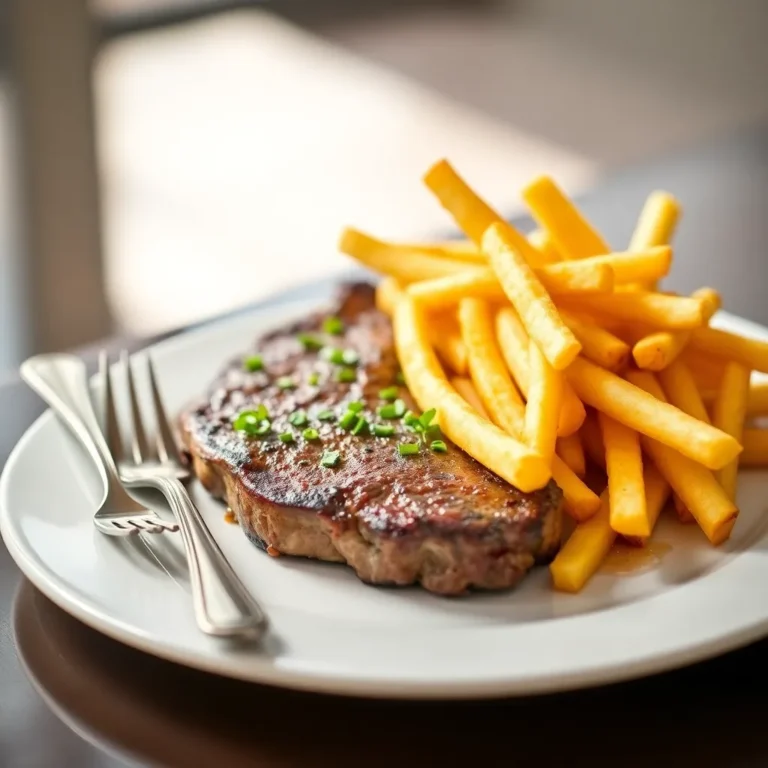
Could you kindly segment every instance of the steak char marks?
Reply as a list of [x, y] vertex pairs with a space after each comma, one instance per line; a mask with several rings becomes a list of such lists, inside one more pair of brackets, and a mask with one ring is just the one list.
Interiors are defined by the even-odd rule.
[[[398, 368], [389, 319], [375, 308], [373, 287], [362, 282], [343, 286], [336, 307], [259, 338], [252, 353], [261, 355], [264, 370], [249, 373], [238, 358], [224, 371], [204, 401], [181, 416], [182, 437], [193, 462], [195, 472], [208, 491], [227, 502], [247, 536], [269, 552], [348, 563], [365, 583], [406, 585], [420, 582], [427, 590], [448, 595], [461, 594], [473, 587], [495, 589], [513, 586], [535, 562], [551, 558], [559, 546], [562, 494], [554, 482], [532, 494], [521, 493], [445, 439], [448, 453], [437, 454], [424, 447], [418, 455], [402, 457], [397, 452], [397, 442], [416, 440], [399, 419], [387, 422], [397, 429], [394, 437], [354, 436], [334, 422], [318, 421], [315, 414], [331, 408], [338, 419], [352, 400], [366, 404], [360, 415], [375, 423], [380, 390], [395, 384]], [[306, 350], [297, 335], [310, 332], [325, 345], [357, 351], [356, 382], [337, 382], [338, 366], [326, 361], [316, 350]], [[250, 437], [234, 430], [231, 422], [241, 412], [265, 404], [274, 430], [265, 437]], [[344, 321], [343, 336], [322, 333], [323, 319], [331, 314]], [[325, 450], [339, 451], [340, 461], [333, 468], [318, 463]], [[307, 412], [308, 424], [294, 428], [287, 418], [299, 408]], [[277, 378], [291, 376], [297, 385], [293, 390], [277, 387]], [[307, 426], [318, 430], [319, 440], [306, 440], [300, 435]], [[281, 443], [277, 436], [284, 431], [294, 432], [294, 442]], [[410, 409], [417, 410], [404, 386], [399, 393]], [[309, 383], [313, 374], [320, 375], [316, 385]]]

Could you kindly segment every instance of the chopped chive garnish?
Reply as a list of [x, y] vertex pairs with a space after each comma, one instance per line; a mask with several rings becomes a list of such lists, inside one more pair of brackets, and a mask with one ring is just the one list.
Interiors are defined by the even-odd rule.
[[252, 355], [245, 359], [243, 363], [245, 369], [250, 372], [255, 372], [259, 371], [263, 369], [263, 361], [261, 355]]
[[357, 365], [360, 359], [358, 354], [355, 350], [351, 349], [345, 349], [342, 354], [342, 359], [344, 365], [351, 366]]
[[303, 438], [309, 441], [319, 439], [319, 434], [317, 430], [313, 428], [308, 428], [303, 430], [302, 435]]
[[432, 408], [424, 412], [419, 418], [421, 425], [426, 429], [429, 427], [436, 414], [436, 409]]
[[339, 420], [339, 426], [346, 430], [352, 428], [356, 423], [358, 418], [357, 414], [351, 411], [348, 411], [342, 415]]
[[395, 380], [397, 384], [401, 385], [405, 385], [405, 379], [403, 374], [402, 371], [398, 371], [395, 377]]
[[406, 413], [407, 407], [405, 403], [402, 399], [396, 399], [393, 404], [395, 409], [396, 415], [399, 418], [403, 416]]
[[297, 427], [301, 427], [307, 424], [308, 419], [305, 410], [297, 410], [289, 416], [288, 420], [290, 424]]
[[284, 390], [296, 388], [296, 383], [292, 377], [288, 376], [282, 376], [277, 378], [276, 383], [277, 387]]
[[340, 458], [340, 451], [325, 450], [320, 460], [320, 465], [326, 467], [332, 467], [336, 466], [339, 462]]
[[399, 392], [398, 386], [392, 386], [387, 388], [379, 390], [379, 398], [386, 401], [393, 401], [397, 399]]
[[344, 352], [341, 348], [329, 347], [326, 346], [321, 349], [320, 353], [323, 359], [327, 360], [332, 363], [340, 365], [344, 363]]
[[430, 448], [433, 452], [438, 453], [447, 453], [447, 447], [445, 442], [441, 440], [433, 440], [430, 444]]
[[385, 419], [393, 419], [397, 418], [396, 410], [394, 404], [386, 404], [388, 405], [379, 406], [377, 409], [377, 414], [380, 418]]
[[369, 422], [363, 417], [359, 417], [355, 425], [352, 429], [352, 434], [356, 436], [362, 435], [367, 433], [369, 426]]
[[284, 432], [279, 434], [279, 440], [284, 443], [288, 443], [293, 441], [294, 437], [293, 433], [289, 432]]
[[405, 413], [403, 417], [403, 421], [405, 425], [414, 429], [419, 430], [423, 427], [419, 418], [416, 414], [409, 410]]
[[324, 332], [334, 335], [341, 335], [344, 331], [344, 324], [342, 320], [337, 317], [327, 317], [323, 322], [322, 327]]
[[315, 386], [319, 383], [320, 377], [319, 373], [315, 372], [314, 372], [310, 374], [308, 378], [308, 382], [311, 386]]
[[268, 433], [271, 429], [271, 423], [266, 417], [266, 408], [259, 406], [258, 410], [243, 411], [233, 420], [233, 428], [237, 431], [243, 432], [251, 436], [262, 436]]
[[353, 401], [347, 404], [347, 410], [354, 413], [358, 413], [364, 409], [364, 404], [360, 401]]
[[356, 381], [357, 377], [356, 371], [352, 368], [342, 368], [337, 371], [335, 375], [335, 381], [343, 383], [352, 383]]
[[333, 411], [329, 409], [325, 409], [320, 411], [316, 414], [316, 418], [321, 421], [335, 421], [335, 415]]
[[374, 436], [381, 437], [389, 437], [395, 434], [395, 428], [391, 425], [375, 424], [371, 427]]
[[399, 443], [398, 446], [398, 451], [401, 456], [407, 456], [414, 455], [419, 453], [419, 443]]
[[254, 413], [256, 418], [261, 421], [270, 419], [269, 413], [265, 405], [260, 404], [250, 413]]
[[308, 333], [299, 333], [297, 336], [297, 340], [301, 343], [305, 350], [312, 351], [317, 351], [323, 347], [323, 343], [315, 335]]

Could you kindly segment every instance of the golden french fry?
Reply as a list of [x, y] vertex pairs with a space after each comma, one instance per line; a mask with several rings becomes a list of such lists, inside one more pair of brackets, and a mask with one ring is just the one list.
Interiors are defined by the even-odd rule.
[[[644, 205], [629, 244], [629, 250], [641, 250], [651, 246], [668, 244], [670, 243], [680, 215], [680, 206], [678, 202], [671, 194], [661, 191], [655, 191], [650, 194]], [[653, 291], [656, 287], [656, 280], [643, 280], [640, 286]]]
[[402, 294], [402, 288], [396, 279], [392, 277], [385, 277], [377, 284], [375, 296], [376, 305], [379, 310], [391, 317], [394, 311], [394, 307]]
[[588, 520], [577, 525], [572, 533], [550, 565], [550, 572], [556, 589], [569, 592], [578, 592], [598, 569], [608, 554], [617, 536], [610, 524], [610, 493], [606, 490], [600, 497], [601, 504], [599, 510]]
[[691, 524], [696, 522], [695, 518], [683, 502], [677, 495], [673, 495], [673, 505], [679, 522], [683, 524]]
[[572, 313], [561, 310], [560, 314], [563, 321], [571, 330], [581, 344], [583, 356], [602, 366], [614, 372], [619, 372], [625, 368], [629, 358], [630, 348], [628, 344], [613, 334], [597, 325], [589, 324]]
[[[645, 501], [650, 530], [652, 532], [660, 514], [666, 504], [671, 492], [670, 486], [655, 466], [650, 460], [644, 460], [643, 481], [645, 492]], [[636, 546], [644, 546], [649, 537], [625, 536], [625, 540], [630, 544]]]
[[694, 329], [707, 330], [700, 328], [705, 321], [701, 302], [695, 298], [636, 291], [597, 296], [586, 294], [573, 294], [558, 298], [564, 308], [583, 310], [605, 317], [661, 328], [684, 330]]
[[725, 358], [717, 357], [712, 355], [708, 356], [689, 347], [683, 351], [679, 357], [688, 367], [700, 391], [707, 389], [719, 389], [725, 366], [727, 362]]
[[768, 430], [751, 428], [743, 430], [743, 440], [744, 450], [740, 458], [740, 466], [759, 467], [768, 466]]
[[518, 250], [517, 234], [512, 235], [502, 227], [493, 224], [482, 237], [482, 249], [487, 254], [503, 288], [522, 320], [531, 339], [535, 341], [553, 368], [560, 370], [567, 367], [580, 352], [581, 346], [573, 334], [562, 321], [548, 293]]
[[[750, 371], [738, 363], [729, 362], [725, 368], [719, 393], [714, 403], [713, 416], [713, 422], [715, 426], [734, 437], [737, 441], [741, 440], [746, 415], [750, 378]], [[726, 493], [730, 498], [735, 500], [736, 494], [738, 467], [739, 462], [738, 458], [721, 469], [718, 474], [718, 478]]]
[[768, 373], [768, 342], [742, 337], [729, 332], [709, 327], [695, 329], [691, 334], [689, 345], [691, 349], [708, 355], [712, 355], [736, 362], [751, 370]]
[[546, 263], [555, 263], [561, 261], [562, 257], [559, 253], [550, 235], [545, 230], [537, 229], [530, 233], [527, 239], [535, 248], [540, 251]]
[[676, 360], [657, 374], [668, 401], [681, 410], [702, 422], [711, 423], [708, 413], [700, 394], [693, 375], [684, 361]]
[[469, 265], [483, 265], [487, 263], [487, 259], [473, 242], [467, 239], [457, 239], [427, 243], [398, 243], [397, 247], [413, 252], [419, 252], [444, 258], [454, 259], [465, 262]]
[[[506, 307], [498, 311], [496, 318], [496, 333], [505, 362], [521, 392], [527, 399], [530, 375], [528, 353], [530, 339], [515, 310], [511, 307]], [[563, 403], [558, 426], [558, 435], [562, 437], [575, 433], [584, 421], [585, 415], [585, 408], [566, 381], [564, 386]]]
[[531, 373], [529, 383], [527, 402], [525, 409], [525, 431], [526, 441], [532, 448], [550, 462], [554, 454], [559, 416], [561, 409], [564, 378], [562, 372], [554, 370], [534, 340], [529, 343], [529, 364]]
[[649, 281], [659, 279], [668, 273], [672, 262], [672, 249], [668, 246], [658, 246], [637, 251], [615, 252], [576, 260], [564, 261], [551, 265], [551, 272], [555, 274], [570, 275], [577, 275], [587, 269], [596, 269], [600, 267], [606, 267], [611, 269], [614, 281], [617, 285], [640, 281]]
[[707, 424], [702, 423], [680, 410], [631, 383], [634, 379], [627, 373], [628, 382], [582, 358], [577, 358], [567, 370], [566, 375], [577, 395], [583, 402], [605, 413], [621, 423], [670, 447], [711, 469], [719, 469], [735, 459], [741, 449], [738, 441], [731, 436]]
[[462, 339], [455, 310], [451, 309], [429, 317], [430, 340], [440, 360], [454, 373], [460, 375], [466, 375], [468, 368], [468, 355], [466, 347]]
[[423, 411], [435, 407], [441, 428], [448, 438], [482, 464], [524, 492], [530, 492], [546, 485], [552, 475], [547, 462], [528, 447], [478, 415], [449, 383], [431, 346], [424, 316], [409, 297], [405, 296], [397, 304], [394, 316], [394, 330], [396, 350], [407, 385], [416, 402]]
[[646, 537], [650, 535], [651, 529], [646, 506], [646, 496], [643, 484], [643, 465], [639, 434], [635, 431], [612, 419], [604, 413], [599, 413], [598, 417], [602, 432], [611, 502], [610, 521], [611, 526], [616, 532], [626, 536]]
[[749, 415], [761, 415], [768, 414], [768, 380], [756, 382], [751, 382], [747, 408]]
[[559, 188], [550, 177], [540, 177], [527, 186], [522, 192], [522, 196], [537, 223], [548, 233], [554, 242], [559, 253], [566, 259], [577, 259], [609, 253], [611, 249], [604, 239], [586, 220], [574, 205]]
[[583, 478], [586, 471], [586, 458], [583, 445], [578, 433], [575, 433], [566, 437], [558, 438], [556, 445], [556, 452], [573, 472], [579, 477]]
[[479, 415], [490, 421], [490, 416], [486, 410], [470, 379], [462, 377], [453, 377], [450, 382], [456, 390]]
[[590, 412], [586, 417], [584, 422], [579, 432], [580, 438], [585, 450], [586, 454], [593, 463], [604, 470], [606, 469], [605, 448], [603, 441], [601, 429], [595, 412]]
[[[683, 504], [691, 513], [711, 543], [718, 545], [729, 537], [739, 509], [725, 492], [713, 473], [699, 463], [688, 458], [672, 448], [644, 435], [641, 440], [644, 449], [650, 456], [659, 471], [663, 475]], [[663, 390], [653, 375], [645, 371], [631, 371], [626, 375], [631, 382], [657, 400], [658, 407], [666, 405]], [[710, 429], [709, 425], [701, 425]]]

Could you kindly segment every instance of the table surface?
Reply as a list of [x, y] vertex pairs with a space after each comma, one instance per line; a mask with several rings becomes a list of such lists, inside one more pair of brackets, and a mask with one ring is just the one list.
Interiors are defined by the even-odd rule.
[[[562, 695], [489, 702], [453, 703], [379, 702], [290, 692], [218, 678], [150, 657], [105, 638], [62, 612], [24, 580], [4, 547], [0, 545], [0, 766], [16, 767], [161, 765], [178, 766], [340, 766], [409, 764], [500, 764], [502, 759], [534, 759], [549, 764], [645, 766], [653, 764], [762, 766], [768, 764], [768, 742], [760, 738], [768, 677], [768, 639], [713, 660], [644, 680]], [[768, 130], [755, 130], [662, 158], [607, 179], [582, 199], [584, 208], [616, 243], [625, 241], [645, 195], [654, 188], [670, 189], [685, 203], [685, 215], [679, 234], [675, 275], [668, 285], [686, 291], [703, 284], [718, 285], [730, 310], [768, 325], [768, 304], [762, 297], [768, 282]], [[44, 406], [15, 376], [0, 384], [0, 467], [16, 441]], [[504, 737], [487, 732], [498, 724]], [[92, 350], [82, 352], [93, 363]]]

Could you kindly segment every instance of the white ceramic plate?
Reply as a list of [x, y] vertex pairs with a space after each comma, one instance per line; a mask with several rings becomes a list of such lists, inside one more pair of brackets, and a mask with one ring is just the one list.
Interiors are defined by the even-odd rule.
[[[742, 472], [739, 487], [740, 516], [731, 539], [718, 550], [708, 545], [696, 526], [682, 526], [669, 516], [661, 519], [655, 539], [671, 546], [650, 569], [625, 575], [599, 573], [580, 595], [558, 594], [550, 588], [547, 568], [535, 569], [515, 591], [446, 599], [419, 590], [366, 587], [347, 567], [285, 557], [272, 559], [249, 543], [237, 527], [224, 522], [222, 506], [201, 492], [195, 493], [205, 518], [237, 572], [270, 614], [273, 632], [261, 648], [251, 649], [205, 637], [194, 627], [187, 578], [178, 539], [154, 537], [147, 545], [103, 536], [92, 525], [91, 516], [101, 492], [97, 473], [49, 411], [30, 428], [9, 460], [0, 485], [0, 527], [9, 550], [25, 574], [54, 602], [94, 628], [139, 649], [183, 664], [247, 680], [318, 691], [404, 697], [464, 697], [525, 694], [566, 689], [629, 678], [689, 663], [757, 639], [768, 632], [768, 472]], [[203, 390], [224, 360], [244, 349], [253, 336], [325, 301], [325, 289], [319, 287], [308, 300], [263, 308], [164, 342], [152, 348], [167, 405], [175, 410]], [[724, 314], [718, 324], [768, 340], [768, 330]]]

